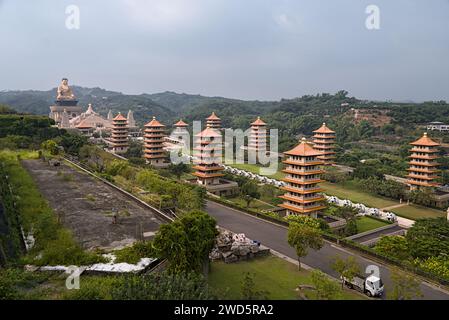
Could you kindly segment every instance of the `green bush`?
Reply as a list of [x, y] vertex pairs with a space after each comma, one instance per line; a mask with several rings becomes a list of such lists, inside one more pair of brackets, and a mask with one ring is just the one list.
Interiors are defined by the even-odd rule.
[[136, 264], [143, 258], [147, 258], [156, 257], [156, 253], [151, 242], [140, 241], [135, 243], [131, 246], [120, 250], [114, 251], [116, 258], [115, 262], [119, 263], [124, 262], [132, 264]]
[[439, 276], [445, 279], [449, 280], [449, 257], [447, 256], [441, 256], [437, 257], [431, 257], [424, 260], [416, 259], [415, 260], [415, 264], [419, 266], [421, 269], [425, 271]]

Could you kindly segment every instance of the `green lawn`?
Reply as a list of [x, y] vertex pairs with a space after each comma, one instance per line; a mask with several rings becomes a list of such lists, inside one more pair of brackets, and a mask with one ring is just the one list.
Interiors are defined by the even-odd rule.
[[[326, 194], [336, 196], [342, 199], [348, 199], [357, 203], [362, 203], [369, 207], [382, 208], [398, 205], [400, 202], [379, 196], [372, 195], [359, 189], [350, 182], [342, 184], [325, 183], [321, 184]], [[415, 220], [419, 218], [434, 217], [432, 218], [445, 216], [445, 212], [436, 209], [415, 205], [411, 205], [387, 210], [395, 213], [400, 216]]]
[[419, 206], [415, 205], [411, 205], [405, 206], [389, 210], [395, 213], [400, 216], [408, 218], [415, 220], [419, 218], [429, 218], [442, 217], [446, 217], [446, 213], [443, 211], [435, 209]]
[[371, 230], [388, 225], [388, 223], [381, 221], [372, 218], [367, 216], [362, 216], [364, 217], [357, 217], [357, 222], [356, 220], [358, 233], [360, 233]]
[[341, 199], [348, 199], [354, 202], [358, 203], [362, 203], [369, 207], [382, 208], [392, 206], [399, 204], [400, 202], [381, 197], [372, 195], [360, 190], [361, 189], [355, 186], [350, 182], [343, 183], [339, 184], [330, 183], [326, 182], [321, 184], [322, 187], [327, 195], [331, 195], [336, 196]]
[[[261, 166], [256, 164], [250, 164], [244, 163], [246, 164], [229, 164], [229, 166], [242, 170], [248, 171], [257, 174], [261, 174], [260, 171]], [[277, 179], [275, 180], [280, 180], [284, 177], [284, 173], [280, 172], [282, 171], [277, 171], [275, 174], [267, 176], [270, 178]], [[279, 164], [280, 167], [283, 164]]]
[[[256, 284], [256, 290], [261, 291], [266, 291], [269, 299], [281, 299], [286, 300], [297, 299], [298, 295], [295, 289], [299, 284], [311, 284], [310, 277], [310, 272], [305, 270], [298, 271], [296, 265], [281, 259], [273, 256], [262, 258], [258, 258], [250, 261], [246, 261], [230, 264], [226, 264], [222, 262], [216, 262], [212, 263], [208, 279], [210, 286], [218, 292], [223, 299], [241, 299], [241, 284], [245, 273], [250, 272]], [[355, 300], [363, 299], [365, 297], [353, 291], [345, 289], [342, 295], [342, 299], [347, 300]]]
[[[254, 200], [252, 201], [251, 202], [249, 208], [263, 210], [272, 210], [274, 207], [260, 201]], [[231, 201], [239, 205], [246, 207], [246, 201], [241, 198], [237, 196], [238, 197], [228, 198], [226, 199], [230, 201]]]

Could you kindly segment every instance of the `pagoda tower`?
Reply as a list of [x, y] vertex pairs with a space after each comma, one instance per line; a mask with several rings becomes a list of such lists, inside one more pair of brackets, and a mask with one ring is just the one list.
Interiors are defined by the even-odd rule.
[[193, 162], [197, 164], [193, 168], [197, 171], [193, 173], [197, 178], [197, 183], [204, 186], [215, 185], [220, 185], [220, 178], [225, 175], [221, 172], [225, 169], [220, 165], [222, 161], [222, 147], [221, 134], [215, 129], [208, 127], [200, 133], [196, 135], [195, 146], [193, 149], [195, 158]]
[[127, 152], [129, 146], [128, 137], [128, 133], [129, 127], [128, 129], [127, 119], [119, 113], [112, 121], [112, 126], [111, 135], [110, 142], [111, 140], [112, 151], [117, 154], [123, 154]]
[[170, 164], [166, 161], [167, 155], [163, 147], [164, 140], [166, 136], [165, 130], [165, 126], [155, 119], [157, 118], [155, 116], [151, 121], [145, 125], [144, 134], [144, 156], [149, 164], [159, 168], [166, 167]]
[[250, 134], [248, 142], [248, 151], [254, 152], [256, 154], [256, 158], [258, 158], [259, 150], [267, 152], [267, 141], [266, 143], [267, 135], [267, 124], [258, 117], [255, 121], [251, 123]]
[[325, 122], [321, 127], [313, 132], [314, 134], [313, 138], [314, 148], [322, 154], [317, 158], [324, 162], [324, 165], [333, 165], [335, 157], [335, 132], [327, 127]]
[[174, 133], [177, 135], [183, 135], [187, 133], [188, 133], [187, 128], [188, 128], [188, 124], [186, 123], [181, 119], [176, 123], [174, 125], [175, 128]]
[[407, 182], [409, 185], [411, 190], [415, 190], [424, 187], [437, 187], [440, 185], [434, 181], [438, 178], [438, 170], [437, 168], [439, 164], [436, 160], [438, 159], [438, 148], [440, 144], [434, 141], [427, 136], [427, 133], [424, 133], [423, 137], [409, 144], [413, 146], [410, 150], [409, 173], [407, 176]]
[[214, 113], [216, 112], [212, 112], [212, 113], [206, 120], [206, 126], [207, 128], [211, 128], [220, 130], [221, 128], [221, 119]]
[[286, 175], [283, 180], [287, 185], [280, 188], [286, 192], [283, 196], [279, 196], [285, 201], [280, 206], [287, 210], [287, 215], [307, 214], [316, 217], [320, 211], [327, 207], [324, 203], [325, 197], [320, 193], [323, 191], [318, 184], [325, 181], [320, 178], [324, 172], [320, 167], [324, 163], [317, 158], [322, 154], [316, 150], [303, 138], [299, 145], [291, 150], [284, 153], [287, 157], [283, 162], [286, 166], [283, 171]]

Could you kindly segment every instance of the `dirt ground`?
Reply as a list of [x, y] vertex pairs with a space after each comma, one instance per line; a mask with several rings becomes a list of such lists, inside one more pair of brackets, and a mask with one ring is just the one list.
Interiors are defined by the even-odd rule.
[[[132, 243], [141, 238], [144, 232], [147, 238], [152, 236], [163, 222], [149, 210], [144, 208], [118, 191], [96, 179], [65, 164], [58, 167], [51, 166], [40, 160], [26, 160], [21, 163], [32, 176], [42, 194], [46, 198], [63, 225], [70, 229], [79, 243], [86, 249], [99, 248], [109, 250], [122, 247]], [[114, 211], [117, 216], [117, 223], [113, 223]]]

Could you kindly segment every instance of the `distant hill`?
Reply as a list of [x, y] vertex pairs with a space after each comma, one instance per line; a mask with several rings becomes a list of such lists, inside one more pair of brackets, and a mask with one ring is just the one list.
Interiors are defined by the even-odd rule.
[[[145, 95], [128, 95], [99, 88], [87, 88], [76, 86], [72, 86], [75, 95], [79, 101], [79, 105], [83, 106], [87, 108], [88, 103], [92, 103], [94, 109], [105, 117], [110, 109], [115, 114], [119, 112], [126, 113], [130, 110], [134, 111], [134, 116], [139, 125], [148, 121], [154, 116], [158, 117], [161, 121], [167, 122], [171, 121], [175, 117], [175, 113], [169, 109], [155, 102]], [[49, 113], [49, 106], [55, 103], [56, 88], [46, 91], [37, 91], [33, 90], [23, 91], [10, 91], [0, 92], [0, 104], [5, 104], [12, 107], [19, 112], [39, 114], [45, 115]]]

